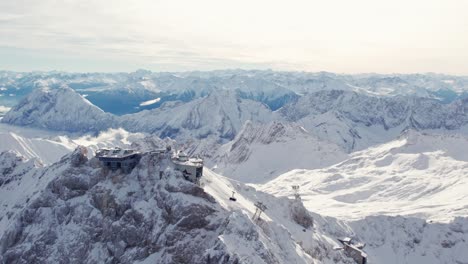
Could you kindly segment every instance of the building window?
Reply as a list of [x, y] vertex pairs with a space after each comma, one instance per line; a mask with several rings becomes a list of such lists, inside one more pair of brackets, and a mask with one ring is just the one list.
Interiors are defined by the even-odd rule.
[[198, 178], [202, 177], [203, 169], [202, 167], [198, 168], [196, 170], [196, 177]]

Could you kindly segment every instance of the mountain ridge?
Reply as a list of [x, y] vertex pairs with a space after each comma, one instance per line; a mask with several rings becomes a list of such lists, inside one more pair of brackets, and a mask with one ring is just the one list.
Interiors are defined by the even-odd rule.
[[226, 90], [220, 91], [216, 90], [205, 96], [188, 102], [166, 102], [159, 108], [121, 116], [117, 116], [104, 112], [68, 87], [57, 90], [43, 88], [30, 95], [5, 115], [1, 122], [11, 124], [33, 126], [43, 128], [73, 132], [95, 132], [120, 127], [132, 132], [142, 132], [153, 133], [161, 137], [171, 137], [180, 141], [203, 140], [213, 142], [209, 144], [224, 144], [234, 139], [245, 123], [250, 120], [255, 123], [266, 123], [274, 121], [296, 124], [303, 127], [312, 135], [321, 139], [338, 145], [347, 152], [359, 150], [394, 139], [407, 129], [426, 130], [443, 129], [449, 131], [463, 131], [468, 123], [468, 99], [461, 99], [445, 105], [437, 100], [417, 97], [376, 97], [348, 91], [336, 90], [322, 91], [304, 95], [274, 112], [261, 103], [250, 99], [243, 99], [239, 92]]

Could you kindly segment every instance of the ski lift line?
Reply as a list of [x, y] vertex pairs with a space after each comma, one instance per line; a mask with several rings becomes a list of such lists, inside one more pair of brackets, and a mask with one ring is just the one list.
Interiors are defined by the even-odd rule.
[[219, 177], [227, 179], [227, 180], [239, 183], [244, 184], [243, 182], [236, 180], [223, 176], [216, 174], [217, 177]]

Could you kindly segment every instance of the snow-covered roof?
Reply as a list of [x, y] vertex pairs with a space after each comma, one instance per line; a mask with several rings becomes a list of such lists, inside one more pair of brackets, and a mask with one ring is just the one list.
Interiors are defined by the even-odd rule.
[[123, 158], [136, 154], [140, 153], [136, 151], [131, 149], [120, 149], [122, 148], [104, 149], [104, 148], [97, 151], [96, 152], [96, 156], [100, 158]]
[[199, 167], [203, 167], [203, 160], [199, 158], [189, 158], [187, 154], [181, 151], [179, 151], [174, 157], [173, 155], [172, 161], [176, 164], [190, 166]]
[[165, 148], [157, 148], [159, 149], [155, 149], [149, 152], [149, 153], [153, 154], [166, 153], [168, 150]]

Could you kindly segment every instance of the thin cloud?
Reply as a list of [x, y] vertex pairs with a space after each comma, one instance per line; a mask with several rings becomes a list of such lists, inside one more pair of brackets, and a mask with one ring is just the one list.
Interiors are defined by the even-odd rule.
[[[329, 1], [271, 1], [261, 0], [253, 2], [245, 0], [230, 2], [209, 0], [191, 1], [176, 0], [172, 1], [76, 0], [59, 1], [51, 0], [19, 0], [0, 2], [0, 49], [17, 48], [17, 52], [26, 51], [33, 63], [15, 63], [15, 67], [27, 70], [34, 70], [30, 65], [43, 69], [63, 66], [43, 59], [43, 53], [72, 58], [78, 56], [97, 65], [113, 65], [104, 61], [117, 61], [141, 68], [159, 69], [168, 67], [193, 70], [234, 67], [255, 67], [294, 70], [353, 72], [420, 72], [427, 71], [453, 73], [468, 73], [468, 23], [464, 11], [468, 9], [468, 1], [447, 0], [381, 1], [366, 0], [348, 1], [333, 0]], [[107, 71], [125, 68], [125, 64], [101, 69]], [[71, 65], [67, 67], [79, 71], [84, 70], [82, 64]], [[8, 68], [7, 62], [0, 62], [0, 68]]]

